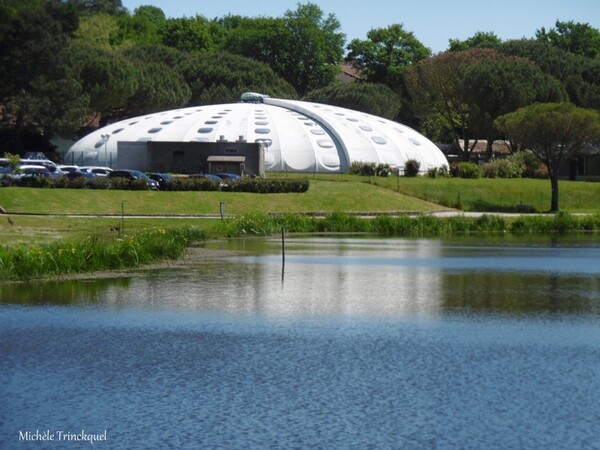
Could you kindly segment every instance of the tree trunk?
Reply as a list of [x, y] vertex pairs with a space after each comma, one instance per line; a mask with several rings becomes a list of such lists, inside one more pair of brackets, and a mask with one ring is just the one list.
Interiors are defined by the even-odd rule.
[[554, 171], [549, 174], [551, 185], [551, 203], [550, 212], [558, 212], [559, 208], [559, 198], [558, 175], [558, 170]]
[[493, 146], [494, 140], [490, 139], [487, 140], [486, 149], [486, 160], [489, 161], [493, 158]]

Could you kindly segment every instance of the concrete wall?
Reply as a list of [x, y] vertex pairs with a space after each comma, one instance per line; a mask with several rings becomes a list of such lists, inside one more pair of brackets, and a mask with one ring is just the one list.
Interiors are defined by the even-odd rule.
[[[244, 157], [244, 173], [248, 175], [262, 175], [264, 171], [263, 151], [261, 145], [257, 143], [220, 141], [214, 142], [156, 142], [148, 141], [147, 145], [148, 151], [148, 171], [182, 173], [186, 174], [201, 173], [209, 173], [210, 169], [208, 161], [208, 157], [239, 157]], [[238, 163], [228, 163], [218, 164], [214, 162], [210, 164], [214, 172], [224, 171], [237, 172]], [[218, 170], [219, 164], [223, 170]]]
[[147, 142], [128, 142], [118, 141], [117, 161], [116, 166], [112, 168], [121, 169], [132, 169], [139, 170], [144, 172], [148, 171], [148, 159]]

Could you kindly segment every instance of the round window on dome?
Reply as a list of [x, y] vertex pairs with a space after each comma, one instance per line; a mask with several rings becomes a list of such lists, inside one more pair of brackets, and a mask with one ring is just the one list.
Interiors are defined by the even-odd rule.
[[330, 148], [334, 147], [334, 142], [328, 139], [321, 139], [317, 141], [318, 145], [323, 148]]
[[272, 131], [268, 128], [256, 128], [255, 131], [256, 134], [268, 134]]
[[198, 133], [205, 134], [209, 133], [213, 131], [213, 128], [211, 127], [203, 127], [199, 129], [198, 128]]

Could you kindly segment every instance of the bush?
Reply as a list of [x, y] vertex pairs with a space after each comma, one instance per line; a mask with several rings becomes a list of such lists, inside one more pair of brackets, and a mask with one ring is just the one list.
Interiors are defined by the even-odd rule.
[[420, 162], [416, 160], [412, 159], [410, 159], [405, 162], [404, 171], [404, 175], [408, 177], [415, 177], [418, 175], [420, 167]]
[[444, 165], [441, 165], [443, 166], [429, 168], [427, 172], [427, 176], [430, 178], [444, 177], [448, 177], [449, 175], [449, 171], [448, 166]]
[[242, 179], [230, 184], [230, 190], [236, 192], [267, 193], [300, 193], [305, 192], [309, 189], [309, 184], [308, 180], [278, 179], [258, 179]]
[[97, 178], [93, 178], [91, 183], [89, 183], [89, 187], [93, 189], [107, 189], [111, 188], [111, 184], [110, 180], [106, 177], [95, 177]]
[[377, 176], [384, 177], [388, 177], [391, 173], [391, 168], [389, 164], [385, 163], [379, 163], [376, 167], [376, 172]]
[[375, 176], [377, 167], [375, 163], [369, 163], [358, 161], [353, 161], [349, 169], [349, 173], [362, 176]]
[[[544, 165], [538, 157], [534, 154], [529, 151], [520, 151], [507, 158], [519, 164], [522, 168], [522, 177], [531, 178], [540, 178], [540, 170], [544, 171], [546, 169]], [[547, 177], [547, 169], [545, 174], [541, 173], [541, 178]]]
[[520, 178], [523, 171], [523, 167], [520, 162], [510, 158], [504, 159], [497, 159], [484, 164], [481, 169], [482, 175], [486, 178]]
[[453, 177], [457, 177], [469, 179], [475, 179], [480, 177], [481, 170], [477, 164], [470, 162], [456, 162], [451, 164], [450, 172]]

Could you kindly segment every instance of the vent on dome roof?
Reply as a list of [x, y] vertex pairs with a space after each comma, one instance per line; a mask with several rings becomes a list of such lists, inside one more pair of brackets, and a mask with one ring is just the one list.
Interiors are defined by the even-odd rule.
[[241, 95], [240, 100], [241, 102], [246, 103], [263, 103], [264, 98], [269, 98], [269, 96], [263, 94], [251, 92], [246, 92]]

